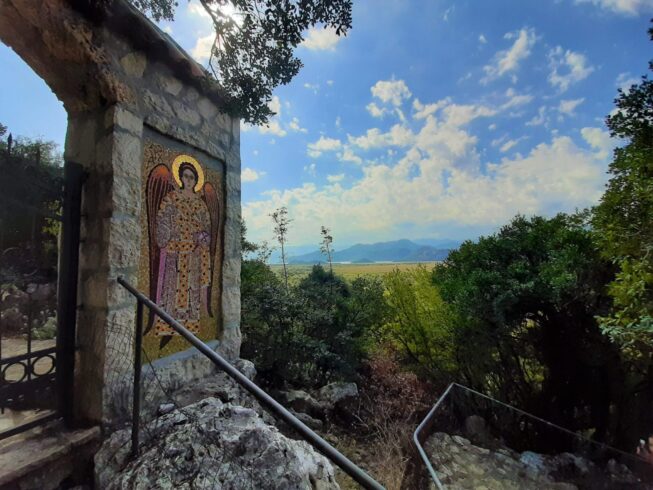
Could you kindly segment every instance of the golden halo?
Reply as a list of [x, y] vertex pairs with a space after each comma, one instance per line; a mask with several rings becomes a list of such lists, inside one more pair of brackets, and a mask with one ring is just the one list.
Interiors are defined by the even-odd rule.
[[181, 189], [182, 185], [181, 179], [179, 173], [179, 169], [182, 163], [187, 163], [191, 165], [195, 168], [198, 177], [197, 182], [194, 188], [194, 192], [199, 192], [202, 188], [204, 184], [204, 173], [200, 165], [196, 159], [188, 155], [179, 155], [174, 159], [172, 166], [172, 173], [176, 183]]

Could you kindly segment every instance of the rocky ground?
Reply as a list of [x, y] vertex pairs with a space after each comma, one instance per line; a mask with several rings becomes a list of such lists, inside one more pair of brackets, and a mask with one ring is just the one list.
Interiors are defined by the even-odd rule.
[[308, 443], [287, 438], [274, 427], [264, 422], [253, 409], [221, 402], [218, 398], [208, 398], [159, 417], [144, 427], [140, 456], [132, 461], [129, 457], [130, 430], [116, 431], [104, 444], [96, 456], [96, 487], [104, 489], [251, 489], [317, 489], [326, 490], [339, 488], [335, 481], [334, 469], [327, 459], [313, 449]]
[[[306, 442], [297, 439], [291, 430], [268, 414], [252, 397], [224, 374], [220, 373], [171, 394], [170, 401], [159, 406], [159, 416], [142, 426], [140, 454], [136, 459], [130, 458], [130, 429], [114, 432], [96, 455], [96, 487], [106, 489], [186, 488], [227, 489], [316, 489], [323, 490], [340, 488], [336, 480], [334, 466]], [[327, 386], [314, 396], [299, 391], [279, 392], [274, 395], [308, 425], [316, 429], [322, 428], [327, 417], [333, 416], [339, 408], [343, 410], [358, 394], [355, 385], [342, 383]], [[255, 377], [255, 368], [249, 361], [239, 360], [235, 366], [250, 378]]]
[[442, 433], [435, 433], [426, 443], [425, 448], [442, 483], [450, 490], [472, 489], [477, 490], [519, 490], [524, 489], [555, 490], [592, 489], [644, 489], [653, 488], [641, 482], [623, 465], [611, 459], [606, 468], [601, 468], [590, 461], [570, 453], [564, 453], [553, 456], [549, 456], [527, 451], [519, 453], [506, 448], [491, 450], [473, 444], [464, 437]]
[[[291, 430], [261, 407], [250, 395], [224, 374], [217, 374], [171, 394], [169, 402], [159, 405], [159, 415], [142, 428], [140, 456], [136, 459], [130, 458], [130, 429], [115, 432], [105, 443], [96, 457], [96, 487], [109, 489], [190, 488], [225, 489], [317, 489], [358, 488], [356, 484]], [[436, 433], [426, 442], [425, 448], [442, 482], [447, 489], [501, 490], [520, 489], [564, 490], [597, 488], [638, 489], [653, 488], [642, 484], [626, 467], [612, 460], [604, 468], [571, 453], [548, 456], [531, 452], [518, 453], [502, 446], [495, 440], [485, 445], [489, 436], [482, 418], [473, 416], [465, 422], [465, 432], [477, 445], [462, 436]], [[371, 474], [381, 476], [388, 489], [411, 488], [404, 472], [408, 461], [397, 461], [397, 454], [404, 455], [404, 450], [390, 451], [385, 459], [381, 453], [389, 447], [355, 439], [351, 429], [359, 402], [357, 386], [352, 383], [333, 383], [310, 393], [298, 390], [280, 391], [272, 394], [300, 419]], [[234, 365], [252, 380], [257, 372], [250, 361], [239, 360]], [[429, 487], [430, 479], [422, 474], [412, 486], [420, 489]], [[414, 465], [420, 475], [424, 467], [418, 460]]]

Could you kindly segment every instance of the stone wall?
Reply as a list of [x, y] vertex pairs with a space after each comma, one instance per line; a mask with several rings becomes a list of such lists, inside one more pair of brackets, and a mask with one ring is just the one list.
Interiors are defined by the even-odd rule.
[[[207, 85], [202, 71], [174, 43], [121, 0], [113, 3], [119, 13], [99, 18], [72, 7], [80, 3], [63, 0], [6, 0], [0, 3], [0, 39], [16, 51], [48, 84], [64, 104], [69, 118], [64, 159], [82, 164], [88, 173], [83, 193], [78, 316], [75, 403], [78, 417], [96, 422], [106, 422], [113, 403], [112, 383], [132, 369], [135, 300], [115, 281], [120, 275], [135, 285], [140, 256], [141, 178], [144, 130], [148, 128], [209, 155], [224, 164], [226, 201], [223, 258], [221, 323], [223, 328], [219, 348], [228, 358], [238, 358], [240, 345], [240, 149], [239, 120], [224, 113], [220, 96]], [[157, 42], [143, 42], [143, 30], [161, 36]]]

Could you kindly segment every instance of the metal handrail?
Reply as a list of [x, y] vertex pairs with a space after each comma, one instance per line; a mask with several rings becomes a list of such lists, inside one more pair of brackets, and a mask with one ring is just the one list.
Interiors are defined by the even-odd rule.
[[424, 418], [415, 431], [413, 435], [413, 440], [423, 461], [429, 472], [432, 479], [438, 488], [440, 490], [444, 490], [444, 486], [440, 481], [421, 443], [420, 439], [422, 436], [421, 432], [425, 429], [442, 402], [447, 396], [455, 384], [451, 382], [443, 394], [436, 402], [425, 418]]
[[245, 376], [220, 355], [199, 339], [146, 296], [135, 288], [120, 276], [117, 281], [134, 296], [138, 301], [136, 333], [134, 404], [133, 409], [134, 421], [132, 425], [132, 451], [136, 453], [138, 445], [138, 414], [140, 410], [140, 356], [142, 337], [143, 305], [146, 306], [227, 374], [259, 401], [266, 408], [281, 419], [300, 434], [303, 438], [323, 454], [365, 489], [384, 490], [384, 487], [374, 480], [370, 476], [302, 422], [268, 394]]
[[433, 480], [439, 490], [444, 490], [444, 486], [440, 481], [421, 443], [424, 439], [425, 434], [421, 434], [427, 426], [431, 424], [433, 417], [437, 410], [453, 388], [462, 389], [476, 396], [481, 397], [499, 405], [509, 409], [543, 424], [600, 448], [609, 450], [622, 456], [638, 462], [645, 461], [643, 458], [631, 454], [608, 445], [594, 440], [551, 422], [541, 418], [470, 388], [458, 383], [452, 382], [438, 399], [432, 408], [416, 429], [413, 435], [413, 441]]

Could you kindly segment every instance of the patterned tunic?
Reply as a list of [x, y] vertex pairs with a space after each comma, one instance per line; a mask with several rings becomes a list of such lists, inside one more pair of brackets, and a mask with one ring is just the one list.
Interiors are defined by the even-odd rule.
[[[165, 311], [195, 334], [199, 333], [202, 295], [206, 295], [207, 288], [210, 283], [210, 218], [206, 203], [197, 195], [188, 196], [179, 191], [174, 191], [167, 194], [162, 201], [156, 218], [157, 222], [156, 235], [157, 244], [161, 250], [161, 258], [158, 279], [158, 292], [157, 302]], [[154, 328], [156, 335], [174, 335], [175, 331], [157, 316]]]

